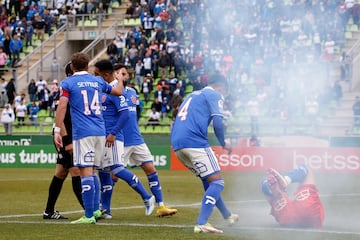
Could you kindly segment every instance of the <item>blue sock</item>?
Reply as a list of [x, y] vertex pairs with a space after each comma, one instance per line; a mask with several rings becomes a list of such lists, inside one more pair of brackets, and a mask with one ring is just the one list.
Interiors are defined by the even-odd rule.
[[133, 173], [126, 169], [122, 167], [118, 167], [113, 170], [114, 175], [118, 177], [128, 183], [128, 185], [132, 187], [136, 192], [140, 194], [143, 200], [146, 200], [150, 198], [151, 196], [146, 190], [140, 181], [139, 181], [137, 176]]
[[223, 179], [218, 179], [211, 182], [205, 192], [202, 202], [202, 204], [197, 222], [197, 224], [202, 225], [206, 224], [215, 206], [217, 201], [220, 197], [222, 191], [224, 187], [224, 183]]
[[261, 182], [261, 188], [263, 193], [268, 196], [272, 196], [272, 193], [269, 187], [267, 179], [263, 179]]
[[303, 182], [306, 177], [308, 173], [308, 169], [307, 168], [304, 164], [299, 164], [298, 167], [289, 172], [287, 175], [291, 180], [294, 184], [296, 182], [300, 183]]
[[222, 215], [224, 219], [226, 219], [231, 216], [231, 212], [229, 210], [226, 206], [221, 196], [220, 196], [218, 200], [216, 202], [216, 206]]
[[82, 190], [82, 194], [83, 202], [85, 210], [85, 216], [89, 218], [93, 216], [94, 208], [94, 187], [95, 189], [94, 182], [94, 177], [92, 176], [83, 176], [85, 177], [81, 177]]
[[99, 210], [100, 198], [100, 185], [98, 176], [97, 176], [95, 172], [93, 175], [94, 181], [94, 211], [95, 211]]
[[107, 171], [100, 171], [98, 172], [101, 184], [101, 199], [102, 209], [106, 210], [106, 213], [111, 214], [111, 201], [113, 189], [113, 181], [111, 177], [111, 173]]
[[[220, 197], [217, 201], [216, 204], [216, 206], [219, 210], [223, 217], [224, 218], [226, 219], [227, 218], [231, 215], [231, 213], [226, 206], [221, 196]], [[209, 186], [208, 182], [206, 180], [202, 180], [202, 182], [205, 192]]]
[[151, 191], [155, 197], [157, 203], [162, 203], [163, 201], [162, 189], [160, 183], [157, 172], [155, 172], [147, 176], [148, 177], [149, 187]]

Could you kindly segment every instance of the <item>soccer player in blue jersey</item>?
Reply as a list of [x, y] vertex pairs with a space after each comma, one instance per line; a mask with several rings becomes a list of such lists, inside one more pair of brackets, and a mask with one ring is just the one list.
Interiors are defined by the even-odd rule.
[[[74, 167], [73, 163], [72, 146], [72, 126], [71, 121], [70, 108], [68, 104], [66, 111], [64, 121], [61, 127], [61, 134], [63, 142], [64, 147], [57, 150], [57, 162], [55, 172], [49, 187], [47, 203], [46, 204], [46, 208], [43, 214], [43, 219], [51, 219], [55, 220], [62, 219], [69, 219], [62, 215], [57, 211], [54, 210], [57, 200], [62, 189], [63, 183], [70, 172], [72, 179], [72, 184], [73, 190], [77, 199], [82, 207], [83, 207], [81, 183], [80, 172], [78, 167]], [[68, 63], [65, 68], [65, 73], [67, 77], [71, 76], [73, 73], [70, 67], [70, 63]], [[60, 96], [58, 95], [53, 99], [57, 101]], [[57, 103], [54, 107], [57, 108]]]
[[101, 97], [103, 92], [120, 96], [123, 90], [123, 86], [121, 82], [115, 88], [105, 82], [102, 78], [93, 76], [87, 72], [90, 59], [88, 55], [83, 53], [78, 52], [71, 55], [71, 68], [75, 74], [63, 80], [61, 84], [61, 95], [56, 113], [54, 133], [54, 140], [57, 148], [60, 149], [63, 145], [62, 138], [60, 134], [60, 127], [64, 119], [67, 105], [69, 102], [72, 121], [73, 155], [74, 166], [79, 167], [82, 187], [82, 195], [85, 212], [84, 216], [77, 220], [70, 222], [76, 224], [94, 224], [96, 221], [94, 214], [98, 216], [100, 211], [94, 205], [97, 201], [99, 189], [99, 182], [94, 170], [95, 167], [99, 166], [103, 158], [105, 149], [105, 126], [101, 108]]
[[200, 212], [194, 230], [195, 233], [207, 232], [212, 233], [223, 233], [223, 231], [212, 226], [208, 221], [212, 213], [215, 206], [219, 209], [223, 217], [227, 220], [230, 225], [234, 224], [240, 217], [236, 214], [232, 214], [226, 206], [221, 196], [221, 193], [224, 187], [224, 181], [220, 173], [221, 171], [217, 158], [210, 146], [208, 139], [208, 128], [211, 121], [213, 122], [214, 132], [221, 146], [225, 149], [231, 152], [231, 146], [224, 140], [223, 109], [223, 105], [224, 99], [222, 95], [226, 92], [227, 84], [226, 79], [221, 75], [216, 73], [208, 77], [207, 84], [209, 85], [198, 91], [191, 93], [183, 102], [180, 107], [173, 126], [171, 134], [171, 143], [176, 155], [181, 162], [198, 177], [202, 180], [203, 185], [205, 192], [202, 201]]
[[[132, 88], [125, 86], [123, 94], [128, 104], [129, 114], [129, 119], [126, 124], [123, 130], [124, 136], [124, 142], [125, 150], [124, 159], [126, 163], [133, 167], [138, 166], [142, 168], [146, 175], [148, 179], [149, 188], [155, 197], [156, 202], [158, 206], [155, 214], [159, 217], [169, 216], [173, 215], [177, 213], [177, 209], [173, 209], [168, 207], [164, 205], [161, 185], [159, 179], [158, 173], [154, 165], [153, 161], [153, 157], [140, 132], [138, 125], [137, 118], [136, 105], [138, 98], [136, 91]], [[115, 78], [119, 80], [122, 76], [123, 71], [127, 71], [126, 66], [121, 64], [117, 64], [114, 66], [115, 72]], [[123, 85], [126, 86], [128, 78], [123, 78]]]
[[[141, 196], [145, 205], [145, 215], [150, 215], [154, 209], [155, 205], [155, 197], [148, 193], [136, 175], [127, 169], [124, 160], [124, 140], [123, 129], [129, 118], [129, 114], [128, 105], [124, 96], [113, 96], [109, 94], [103, 94], [102, 98], [102, 107], [105, 124], [106, 133], [105, 154], [104, 160], [99, 170], [99, 176], [101, 184], [101, 200], [103, 211], [102, 217], [105, 219], [111, 219], [112, 217], [110, 210], [110, 205], [111, 197], [107, 192], [112, 191], [113, 183], [111, 173], [115, 176], [123, 180]], [[101, 77], [112, 86], [116, 86], [118, 82], [113, 75], [114, 71], [113, 64], [108, 60], [100, 60], [94, 65], [95, 67], [94, 74]], [[126, 68], [121, 70], [121, 75], [128, 79], [129, 75]]]

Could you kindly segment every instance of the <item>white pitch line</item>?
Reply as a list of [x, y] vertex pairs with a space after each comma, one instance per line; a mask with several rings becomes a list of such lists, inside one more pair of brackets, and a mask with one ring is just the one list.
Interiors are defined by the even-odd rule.
[[[360, 193], [346, 193], [344, 194], [321, 194], [320, 196], [321, 198], [334, 197], [360, 197]], [[255, 199], [251, 199], [253, 200], [248, 200], [230, 201], [226, 201], [227, 203], [232, 204], [247, 204], [258, 203], [267, 202], [266, 200], [262, 199], [263, 200]], [[7, 218], [14, 218], [27, 217], [42, 216], [42, 214], [17, 214], [13, 215], [0, 215], [0, 219]], [[171, 206], [176, 207], [195, 207], [200, 206], [201, 202], [197, 203], [183, 204], [171, 204]], [[113, 210], [120, 210], [135, 209], [144, 208], [144, 206], [128, 206], [124, 207], [115, 207], [111, 209]], [[72, 211], [62, 211], [63, 214], [73, 214], [83, 212], [83, 210], [76, 210]]]
[[[266, 231], [271, 232], [275, 231], [290, 232], [288, 231], [295, 232], [307, 232], [317, 234], [317, 233], [322, 234], [330, 234], [343, 235], [353, 235], [360, 236], [360, 232], [341, 231], [309, 229], [284, 228], [274, 227], [255, 227], [247, 226], [239, 227], [234, 226], [230, 227], [226, 227], [222, 229], [232, 229], [250, 231]], [[192, 228], [193, 225], [169, 224], [151, 224], [129, 223], [121, 223], [99, 222], [95, 225], [106, 226], [112, 226], [135, 227], [158, 227], [179, 228], [181, 229], [186, 228]], [[17, 220], [3, 221], [0, 220], [0, 224], [34, 224], [57, 225], [70, 225], [70, 222], [61, 220], [57, 221], [21, 221]]]

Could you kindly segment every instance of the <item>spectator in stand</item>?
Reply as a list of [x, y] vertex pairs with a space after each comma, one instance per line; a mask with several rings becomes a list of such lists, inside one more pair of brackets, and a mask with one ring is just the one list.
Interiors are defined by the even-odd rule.
[[173, 90], [173, 94], [176, 94], [181, 96], [182, 97], [186, 96], [185, 95], [185, 92], [183, 88], [181, 86], [180, 82], [177, 82], [176, 85], [176, 87], [174, 91]]
[[50, 112], [50, 116], [54, 116], [54, 114], [56, 110], [56, 99], [60, 94], [60, 88], [57, 79], [54, 79], [51, 85], [50, 96], [49, 95], [49, 100], [48, 104], [51, 111]]
[[25, 104], [25, 100], [21, 100], [19, 105], [17, 105], [15, 109], [16, 111], [17, 122], [17, 126], [25, 126], [25, 118], [27, 114], [27, 108]]
[[25, 37], [25, 44], [26, 48], [29, 46], [33, 46], [32, 39], [33, 41], [34, 28], [31, 21], [28, 21], [26, 22], [27, 26], [26, 24]]
[[150, 100], [150, 95], [153, 89], [152, 80], [150, 73], [149, 75], [148, 73], [145, 77], [143, 82], [141, 86], [141, 93], [145, 94], [144, 95], [145, 104], [147, 104]]
[[117, 47], [117, 52], [118, 58], [120, 58], [121, 59], [123, 55], [123, 49], [125, 48], [126, 44], [126, 39], [124, 35], [125, 34], [119, 31], [116, 35], [114, 39], [115, 40], [114, 42]]
[[67, 11], [65, 9], [61, 9], [59, 17], [59, 27], [60, 27], [66, 24], [67, 18]]
[[165, 50], [161, 51], [160, 52], [160, 56], [158, 62], [159, 71], [160, 75], [162, 75], [167, 76], [168, 72], [168, 68], [170, 65], [170, 59], [167, 54]]
[[142, 39], [141, 37], [140, 40], [138, 48], [138, 53], [139, 53], [138, 55], [140, 59], [144, 59], [144, 58], [146, 54], [147, 52], [148, 54], [147, 48], [145, 48], [145, 46], [143, 42], [141, 41]]
[[36, 96], [37, 88], [35, 82], [35, 80], [33, 79], [31, 79], [29, 84], [28, 87], [28, 93], [30, 101], [31, 102], [37, 101], [36, 100]]
[[151, 36], [151, 35], [153, 28], [154, 19], [148, 12], [144, 12], [144, 17], [142, 21], [142, 25], [145, 31], [145, 36], [148, 38], [152, 37]]
[[354, 127], [359, 127], [360, 125], [360, 97], [358, 96], [355, 97], [355, 102], [353, 103], [352, 108], [354, 119]]
[[56, 57], [54, 57], [50, 67], [51, 69], [51, 80], [56, 80], [60, 78], [60, 65]]
[[143, 9], [139, 2], [136, 2], [134, 8], [134, 10], [132, 14], [132, 18], [139, 18], [143, 10]]
[[165, 118], [169, 115], [168, 114], [171, 110], [171, 99], [169, 95], [167, 95], [163, 97], [161, 113], [161, 119]]
[[160, 123], [161, 113], [154, 108], [156, 107], [152, 107], [149, 116], [147, 124], [147, 126], [153, 126], [153, 128], [154, 130], [156, 125], [157, 127]]
[[40, 94], [41, 98], [39, 99], [40, 109], [49, 110], [50, 106], [49, 104], [50, 96], [51, 93], [46, 83], [43, 87], [43, 88], [40, 92]]
[[169, 85], [170, 92], [173, 93], [175, 91], [177, 82], [178, 81], [176, 77], [175, 78], [174, 74], [170, 73], [168, 81], [167, 81]]
[[309, 97], [308, 97], [305, 103], [305, 116], [306, 116], [311, 127], [315, 127], [317, 126], [319, 111], [319, 103], [315, 96], [311, 96]]
[[121, 63], [122, 63], [127, 67], [130, 69], [131, 67], [131, 62], [130, 55], [129, 51], [126, 51], [124, 57], [122, 59]]
[[11, 36], [7, 35], [5, 35], [5, 39], [3, 41], [3, 47], [4, 51], [8, 57], [9, 60], [11, 61], [13, 59], [12, 54], [10, 48]]
[[134, 70], [137, 62], [139, 61], [137, 60], [141, 60], [142, 61], [141, 57], [139, 55], [139, 51], [138, 51], [136, 52], [135, 53], [135, 54], [133, 58], [131, 58], [131, 69]]
[[151, 105], [151, 109], [152, 109], [154, 108], [160, 115], [162, 108], [162, 98], [160, 102], [159, 98], [155, 98], [152, 103]]
[[1, 77], [0, 80], [0, 106], [1, 108], [5, 106], [7, 98], [6, 93], [7, 89], [6, 86], [7, 88], [7, 83], [3, 77]]
[[132, 44], [130, 49], [128, 49], [129, 57], [132, 62], [132, 60], [135, 56], [137, 52], [138, 54], [138, 50], [136, 44]]
[[101, 0], [104, 12], [107, 14], [109, 14], [109, 9], [111, 1], [109, 0]]
[[170, 63], [168, 71], [169, 71], [169, 74], [172, 70], [173, 65], [174, 67], [174, 60], [176, 52], [178, 47], [178, 43], [175, 40], [175, 38], [171, 38], [169, 42], [167, 42], [166, 46], [166, 50], [169, 57], [169, 63]]
[[43, 96], [41, 94], [41, 90], [45, 87], [43, 86], [47, 84], [45, 80], [44, 80], [42, 75], [40, 75], [39, 78], [38, 82], [37, 80], [35, 84], [37, 88], [37, 93], [38, 97], [37, 95], [39, 101], [41, 100]]
[[251, 134], [253, 135], [257, 135], [259, 131], [258, 119], [259, 115], [259, 103], [256, 97], [257, 96], [253, 96], [247, 103], [247, 110], [250, 117], [251, 125]]
[[342, 85], [341, 87], [340, 81], [336, 81], [334, 84], [333, 89], [333, 95], [335, 100], [338, 105], [343, 96]]
[[135, 73], [135, 79], [137, 86], [141, 86], [143, 82], [144, 75], [143, 64], [141, 60], [142, 59], [138, 59], [136, 64], [135, 67], [134, 71]]
[[108, 56], [108, 60], [110, 60], [114, 65], [117, 61], [118, 51], [117, 47], [115, 43], [115, 39], [107, 46], [107, 50], [106, 52]]
[[11, 54], [13, 57], [13, 61], [18, 60], [20, 60], [20, 52], [22, 51], [23, 45], [21, 40], [20, 40], [18, 35], [14, 35], [12, 40], [10, 40], [10, 44], [9, 46]]
[[11, 78], [6, 87], [6, 91], [7, 95], [8, 103], [12, 105], [14, 102], [16, 94], [15, 81], [15, 79], [13, 78]]
[[3, 124], [6, 136], [7, 135], [12, 135], [12, 127], [15, 120], [15, 114], [10, 104], [6, 103], [4, 108], [1, 113], [1, 123]]
[[161, 86], [161, 88], [165, 88], [163, 87], [169, 88], [169, 84], [167, 78], [166, 80], [166, 75], [162, 75], [160, 79], [158, 81], [157, 86]]
[[125, 17], [129, 19], [130, 18], [132, 18], [134, 12], [134, 8], [132, 4], [130, 2], [127, 6], [125, 14]]
[[180, 93], [182, 92], [184, 95], [179, 94], [183, 97], [184, 97], [186, 91], [187, 83], [183, 76], [181, 75], [179, 75], [178, 78], [178, 83], [180, 86]]
[[179, 52], [176, 52], [174, 58], [174, 68], [175, 78], [176, 78], [180, 75], [182, 75], [183, 70], [184, 72], [185, 67], [185, 63], [182, 57], [181, 57]]
[[149, 51], [147, 52], [151, 54], [152, 64], [152, 72], [153, 76], [155, 79], [158, 78], [159, 72], [159, 68], [158, 64], [159, 58], [159, 51], [155, 50], [156, 51]]
[[36, 103], [37, 102], [33, 101], [29, 109], [29, 113], [30, 125], [34, 126], [38, 126], [38, 116], [39, 108]]
[[46, 23], [42, 16], [38, 15], [36, 15], [34, 21], [34, 28], [38, 39], [42, 42], [44, 41], [45, 33]]
[[2, 47], [0, 47], [0, 77], [4, 74], [5, 68], [7, 61], [7, 56], [5, 52], [4, 52]]
[[144, 73], [145, 75], [150, 74], [151, 74], [152, 68], [152, 61], [151, 54], [148, 52], [147, 51], [145, 58], [143, 59]]

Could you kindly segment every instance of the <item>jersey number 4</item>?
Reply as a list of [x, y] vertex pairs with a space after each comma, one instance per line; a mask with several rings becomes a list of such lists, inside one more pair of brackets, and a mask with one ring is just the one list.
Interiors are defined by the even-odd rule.
[[177, 116], [179, 117], [181, 121], [185, 121], [188, 113], [188, 109], [192, 99], [191, 96], [184, 104], [180, 110], [179, 111]]
[[92, 110], [96, 116], [97, 115], [101, 114], [101, 109], [99, 99], [99, 95], [98, 90], [95, 90], [91, 101], [91, 103], [89, 106], [89, 101], [88, 94], [87, 90], [81, 90], [81, 93], [83, 97], [84, 109], [84, 114], [86, 115], [90, 115]]

